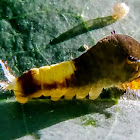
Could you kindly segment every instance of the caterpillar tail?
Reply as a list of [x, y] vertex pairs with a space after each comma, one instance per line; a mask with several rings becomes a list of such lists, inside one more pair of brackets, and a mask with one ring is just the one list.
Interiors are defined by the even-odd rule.
[[66, 98], [71, 98], [76, 95], [70, 94], [73, 90], [70, 87], [68, 92], [68, 88], [70, 83], [71, 85], [71, 80], [73, 80], [74, 68], [72, 61], [68, 61], [56, 64], [49, 66], [45, 66], [38, 68], [34, 68], [30, 70], [23, 73], [20, 77], [16, 77], [11, 73], [9, 69], [6, 65], [1, 59], [0, 62], [0, 63], [3, 70], [4, 74], [7, 79], [7, 81], [0, 81], [0, 85], [1, 89], [6, 90], [13, 90], [15, 95], [16, 100], [21, 103], [26, 103], [29, 99], [33, 98], [37, 98], [43, 95], [44, 96], [51, 96], [51, 100], [55, 101], [59, 100], [62, 96], [66, 94]]
[[22, 92], [22, 90], [19, 82], [18, 81], [19, 78], [15, 76], [11, 73], [9, 68], [7, 67], [7, 63], [2, 60], [0, 60], [0, 64], [2, 69], [4, 73], [4, 75], [7, 79], [7, 81], [1, 81], [0, 79], [0, 89], [5, 90], [10, 90], [8, 91], [13, 90], [14, 92], [14, 94], [17, 101], [21, 103], [26, 103], [29, 99], [27, 97], [26, 98]]
[[15, 95], [16, 100], [21, 103], [26, 103], [29, 99], [33, 98], [37, 98], [43, 95], [44, 96], [50, 96], [52, 101], [58, 101], [63, 95], [66, 100], [71, 100], [74, 96], [78, 99], [82, 99], [89, 95], [89, 98], [92, 100], [96, 99], [99, 95], [103, 87], [102, 88], [98, 87], [94, 88], [90, 85], [80, 86], [75, 86], [76, 77], [74, 75], [76, 69], [74, 65], [73, 61], [67, 61], [49, 66], [45, 66], [38, 68], [34, 68], [30, 70], [23, 73], [20, 77], [16, 78], [9, 70], [5, 63], [1, 60], [0, 63], [4, 72], [5, 78], [6, 76], [8, 80], [6, 82], [2, 81], [0, 83], [1, 89], [8, 90], [13, 90]]
[[9, 69], [6, 65], [7, 64], [2, 61], [4, 60], [0, 60], [0, 64], [4, 73], [4, 74], [7, 79], [7, 81], [0, 81], [0, 88], [4, 90], [14, 90], [16, 85], [16, 82], [17, 78], [11, 73]]
[[5, 76], [7, 79], [7, 81], [0, 81], [0, 89], [5, 90], [10, 90], [8, 91], [12, 90], [14, 91], [15, 97], [18, 102], [22, 103], [26, 103], [28, 100], [28, 98], [24, 97], [22, 93], [18, 91], [20, 91], [20, 87], [18, 83], [18, 78], [11, 73], [9, 68], [7, 67], [6, 63], [2, 60], [0, 60], [0, 64]]

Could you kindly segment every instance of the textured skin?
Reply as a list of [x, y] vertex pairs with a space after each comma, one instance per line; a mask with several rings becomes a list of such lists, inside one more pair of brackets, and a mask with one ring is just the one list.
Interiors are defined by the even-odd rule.
[[132, 62], [128, 61], [128, 58], [131, 57], [135, 58], [135, 60], [140, 60], [140, 44], [135, 40], [127, 35], [113, 34], [114, 35], [108, 36], [101, 40], [94, 46], [86, 52], [77, 58], [76, 59], [64, 62], [49, 66], [44, 66], [40, 68], [35, 68], [30, 70], [26, 72], [16, 80], [15, 86], [14, 90], [16, 98], [18, 102], [23, 103], [27, 102], [31, 98], [36, 98], [42, 95], [47, 96], [51, 96], [51, 100], [58, 101], [63, 95], [67, 99], [71, 99], [75, 96], [79, 99], [84, 99], [88, 94], [90, 99], [96, 99], [99, 95], [104, 87], [116, 86], [121, 87], [120, 84], [128, 82], [138, 77], [139, 73], [139, 62]]

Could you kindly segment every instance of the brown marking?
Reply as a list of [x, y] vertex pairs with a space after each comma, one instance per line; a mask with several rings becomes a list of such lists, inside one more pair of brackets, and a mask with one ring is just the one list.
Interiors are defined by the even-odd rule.
[[65, 88], [76, 86], [76, 81], [75, 76], [73, 73], [70, 78], [65, 78], [62, 83], [56, 82], [54, 80], [54, 82], [50, 84], [46, 83], [43, 84], [43, 89], [48, 90], [60, 88], [60, 89]]
[[[34, 72], [31, 70], [28, 71], [23, 74], [23, 75], [18, 78], [18, 81], [21, 85], [22, 92], [24, 97], [31, 95], [40, 90], [41, 90], [41, 83], [40, 83], [34, 79]], [[62, 83], [56, 82], [55, 81], [52, 83], [51, 84], [47, 83], [43, 83], [43, 90], [50, 90], [60, 88], [60, 89], [65, 88], [71, 87], [75, 86], [75, 82], [76, 80], [74, 74], [72, 74], [70, 78], [65, 78]]]
[[57, 89], [57, 87], [59, 83], [55, 82], [51, 84], [44, 83], [46, 84], [43, 84], [43, 89], [47, 90], [56, 89]]
[[127, 64], [125, 59], [129, 56], [131, 56], [137, 59], [138, 60], [140, 60], [140, 46], [139, 42], [128, 36], [126, 35], [114, 34], [106, 37], [101, 40], [95, 45], [85, 53], [83, 54], [79, 57], [73, 60], [76, 68], [75, 75], [76, 79], [79, 81], [79, 85], [83, 86], [91, 83], [93, 84], [99, 80], [106, 79], [113, 81], [116, 83], [121, 82], [119, 81], [124, 82], [128, 80], [131, 78], [133, 73], [135, 73], [135, 66]]
[[[121, 63], [125, 62], [127, 57], [127, 56], [131, 56], [139, 60], [140, 60], [140, 44], [132, 38], [125, 35], [120, 35], [114, 34], [112, 35], [107, 37], [101, 40], [94, 46], [85, 53], [83, 54], [79, 57], [73, 60], [72, 60], [74, 64], [76, 69], [74, 73], [72, 74], [70, 78], [64, 78], [62, 83], [56, 82], [54, 77], [54, 82], [50, 84], [46, 83], [42, 83], [43, 85], [43, 89], [48, 90], [55, 89], [59, 88], [59, 89], [63, 88], [74, 87], [78, 87], [90, 84], [93, 84], [99, 80], [105, 79], [115, 81], [115, 83], [117, 83], [121, 81], [127, 81], [130, 77], [135, 68], [128, 64], [128, 66], [126, 63], [125, 67], [122, 67]], [[26, 96], [30, 95], [40, 90], [41, 90], [41, 83], [39, 83], [33, 78], [33, 74], [31, 70], [22, 75], [22, 76], [18, 78], [18, 80], [21, 84], [22, 86], [23, 94]]]
[[96, 76], [100, 75], [100, 70], [98, 65], [99, 65], [98, 61], [94, 55], [93, 56], [94, 51], [92, 51], [93, 49], [94, 48], [90, 49], [85, 53], [83, 54], [79, 57], [73, 60], [76, 68], [75, 75], [75, 76], [78, 81], [78, 85], [81, 86], [79, 85], [83, 86], [91, 83], [96, 82], [96, 81], [99, 77]]
[[39, 90], [41, 90], [41, 85], [39, 84], [38, 83], [33, 77], [34, 74], [32, 70], [28, 70], [30, 71], [25, 72], [23, 75], [18, 78], [18, 82], [21, 83], [21, 87], [23, 95], [27, 96], [32, 94], [38, 91]]
[[124, 48], [127, 52], [129, 55], [130, 56], [134, 57], [135, 59], [140, 60], [140, 43], [131, 37], [126, 35], [123, 35], [115, 34], [116, 39], [117, 39], [122, 47], [124, 47]]

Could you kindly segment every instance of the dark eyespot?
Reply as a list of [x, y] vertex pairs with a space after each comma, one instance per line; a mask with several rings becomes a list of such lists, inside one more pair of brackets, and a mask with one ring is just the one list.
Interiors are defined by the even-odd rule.
[[129, 56], [128, 59], [129, 61], [134, 62], [140, 62], [140, 60], [137, 59], [132, 56]]

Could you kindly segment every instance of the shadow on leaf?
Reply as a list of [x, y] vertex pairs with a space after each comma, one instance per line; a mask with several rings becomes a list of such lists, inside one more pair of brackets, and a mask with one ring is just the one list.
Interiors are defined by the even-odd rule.
[[93, 101], [89, 100], [73, 100], [69, 101], [61, 100], [57, 102], [54, 102], [47, 99], [38, 99], [36, 100], [32, 100], [27, 103], [23, 105], [18, 103], [19, 102], [6, 102], [4, 101], [0, 103], [0, 117], [1, 115], [0, 124], [0, 130], [1, 134], [0, 135], [0, 139], [2, 139], [6, 140], [18, 138], [25, 135], [34, 133], [41, 129], [48, 127], [63, 121], [77, 117], [92, 113], [98, 113], [103, 114], [107, 117], [111, 117], [111, 114], [106, 111], [106, 107], [107, 108], [115, 104], [116, 102], [112, 100], [108, 101], [98, 100]]

